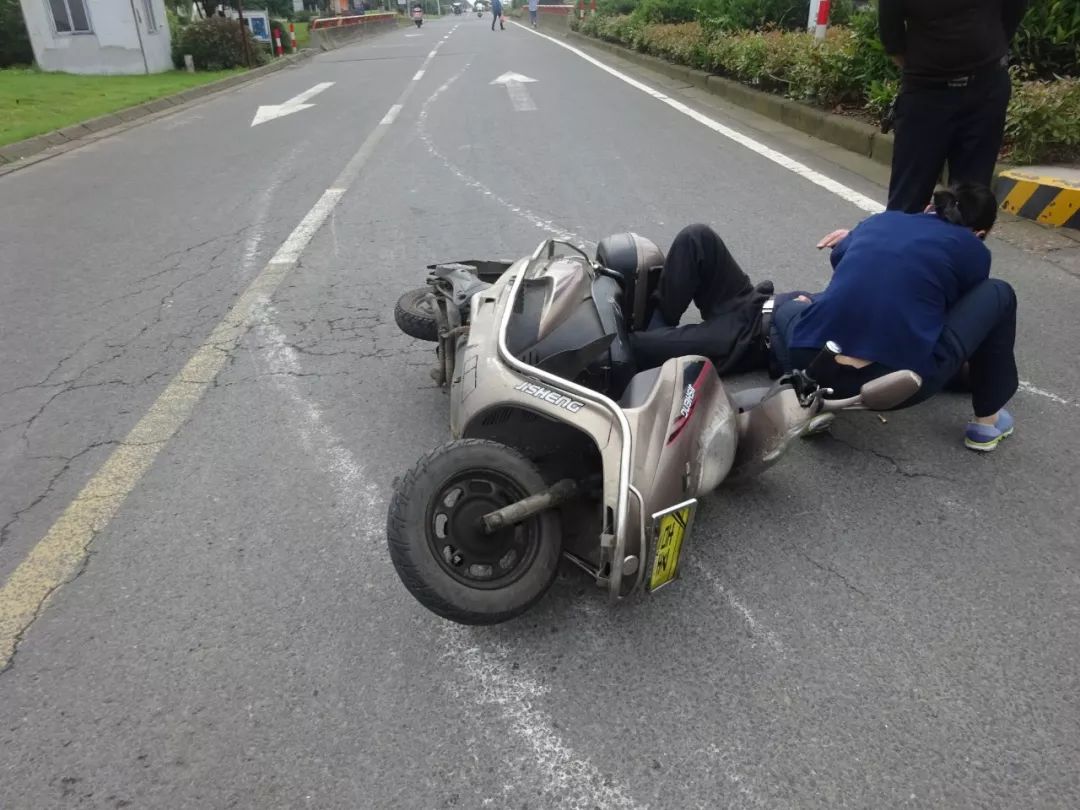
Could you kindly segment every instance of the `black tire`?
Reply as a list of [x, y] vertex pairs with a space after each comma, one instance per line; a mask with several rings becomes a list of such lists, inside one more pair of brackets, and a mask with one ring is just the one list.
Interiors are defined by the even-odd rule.
[[517, 450], [492, 441], [468, 439], [449, 442], [421, 458], [410, 472], [397, 483], [388, 511], [387, 532], [389, 552], [397, 573], [408, 591], [429, 610], [451, 621], [472, 626], [502, 623], [525, 612], [547, 592], [557, 574], [562, 546], [561, 525], [555, 509], [535, 515], [519, 525], [490, 536], [463, 527], [478, 527], [480, 515], [545, 489], [546, 483], [535, 465]]
[[438, 324], [435, 314], [435, 304], [433, 294], [429, 286], [408, 291], [399, 298], [396, 305], [394, 315], [396, 323], [405, 334], [418, 339], [433, 342], [438, 342]]

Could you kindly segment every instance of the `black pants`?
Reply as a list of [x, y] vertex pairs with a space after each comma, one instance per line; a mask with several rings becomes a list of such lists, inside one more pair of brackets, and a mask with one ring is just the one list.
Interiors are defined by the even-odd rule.
[[493, 18], [491, 28], [493, 31], [495, 28], [496, 21], [498, 21], [500, 28], [504, 28], [502, 17], [501, 13], [497, 14], [493, 13]]
[[913, 213], [925, 210], [943, 168], [947, 165], [949, 182], [966, 181], [991, 185], [996, 160], [1001, 147], [1007, 107], [1011, 93], [1010, 77], [1004, 68], [996, 68], [971, 80], [965, 87], [949, 87], [946, 83], [922, 84], [906, 81], [898, 98], [895, 139], [887, 209]]
[[933, 352], [934, 372], [924, 379], [922, 388], [904, 407], [922, 402], [943, 390], [959, 378], [966, 364], [966, 387], [970, 390], [974, 414], [978, 417], [992, 416], [1009, 401], [1018, 388], [1018, 375], [1014, 354], [1017, 301], [1013, 287], [1000, 279], [988, 279], [970, 290], [948, 313], [945, 327]]
[[699, 310], [703, 320], [707, 320], [717, 313], [729, 299], [751, 286], [750, 279], [738, 264], [719, 235], [707, 225], [697, 224], [685, 227], [675, 238], [666, 257], [659, 288], [658, 312], [667, 325], [677, 326], [692, 301]]
[[[772, 283], [766, 282], [755, 287], [731, 255], [720, 236], [707, 226], [698, 224], [686, 227], [677, 235], [667, 255], [649, 328], [632, 334], [631, 341], [636, 361], [641, 369], [658, 366], [670, 358], [694, 354], [704, 355], [712, 359], [720, 374], [736, 373], [767, 365], [767, 356], [760, 330], [762, 304], [772, 293]], [[703, 318], [701, 323], [678, 325], [692, 301], [696, 304]]]

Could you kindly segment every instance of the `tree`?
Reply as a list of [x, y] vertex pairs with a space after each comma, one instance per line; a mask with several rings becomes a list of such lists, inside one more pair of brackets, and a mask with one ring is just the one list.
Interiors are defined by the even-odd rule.
[[18, 64], [32, 64], [34, 60], [33, 54], [19, 0], [0, 0], [0, 68]]

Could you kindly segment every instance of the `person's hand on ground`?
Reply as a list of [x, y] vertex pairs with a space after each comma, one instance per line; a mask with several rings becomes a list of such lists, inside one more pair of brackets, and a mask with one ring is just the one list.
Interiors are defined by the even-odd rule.
[[823, 237], [816, 246], [818, 249], [833, 248], [840, 242], [847, 237], [850, 231], [847, 229], [837, 229]]

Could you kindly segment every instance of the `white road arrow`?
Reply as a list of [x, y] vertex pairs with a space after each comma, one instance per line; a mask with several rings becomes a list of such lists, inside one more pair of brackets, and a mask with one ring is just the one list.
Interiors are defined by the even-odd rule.
[[259, 106], [251, 124], [251, 127], [310, 108], [314, 105], [305, 102], [332, 86], [335, 82], [322, 82], [279, 105], [265, 105]]
[[535, 111], [537, 108], [525, 86], [528, 83], [533, 83], [538, 80], [516, 73], [508, 71], [489, 83], [493, 85], [505, 85], [515, 111]]

